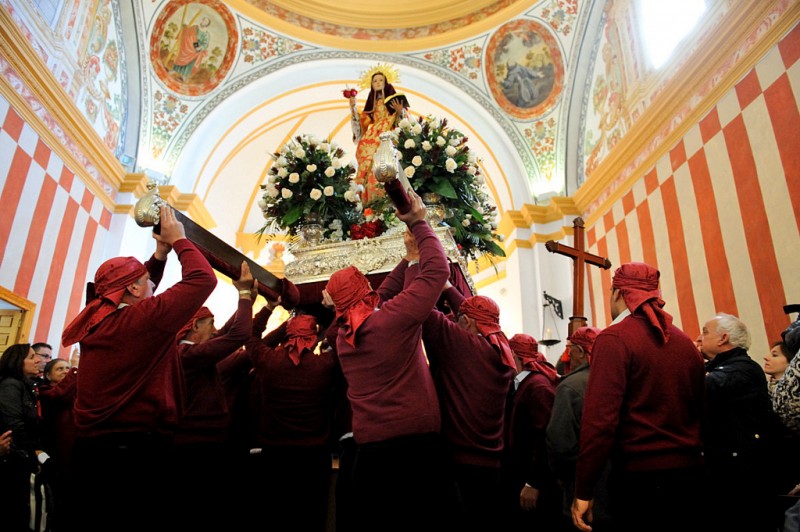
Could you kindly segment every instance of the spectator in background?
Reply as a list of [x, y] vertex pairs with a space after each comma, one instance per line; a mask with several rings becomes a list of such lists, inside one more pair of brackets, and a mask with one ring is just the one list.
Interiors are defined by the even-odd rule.
[[[792, 359], [784, 373], [783, 378], [776, 383], [772, 396], [773, 408], [780, 418], [785, 426], [794, 432], [800, 434], [800, 357], [796, 356], [800, 348], [800, 314], [797, 319], [784, 330], [781, 335], [789, 353], [794, 353]], [[800, 312], [800, 305], [789, 305], [784, 307], [785, 312]]]
[[781, 340], [772, 344], [769, 352], [764, 358], [764, 372], [768, 377], [768, 388], [771, 398], [774, 394], [774, 389], [778, 382], [783, 376], [791, 361], [794, 357], [795, 353], [790, 352], [786, 343]]
[[708, 496], [715, 511], [714, 522], [722, 530], [742, 529], [754, 532], [773, 530], [764, 512], [777, 496], [778, 490], [771, 476], [771, 466], [767, 460], [773, 447], [779, 443], [775, 429], [778, 424], [773, 412], [763, 370], [747, 353], [750, 343], [750, 334], [745, 324], [734, 315], [719, 313], [701, 327], [701, 350], [709, 361], [706, 365], [706, 390], [708, 425], [705, 435], [705, 456], [712, 484]]
[[38, 375], [33, 380], [35, 385], [37, 386], [45, 382], [44, 373], [45, 367], [52, 359], [52, 346], [43, 342], [38, 342], [31, 345], [36, 355], [37, 363], [39, 370]]
[[[800, 357], [796, 356], [800, 349], [800, 315], [782, 332], [781, 336], [790, 353], [795, 353], [783, 376], [775, 385], [772, 396], [773, 409], [787, 428], [791, 431], [794, 437], [800, 436]], [[800, 532], [800, 499], [785, 512], [783, 532]], [[800, 305], [786, 305], [783, 310], [788, 314], [795, 312], [800, 312]], [[787, 493], [791, 496], [800, 496], [800, 483], [799, 483]], [[787, 462], [796, 463], [795, 456], [798, 447], [794, 446]], [[795, 480], [800, 481], [800, 476], [795, 475]]]
[[29, 344], [15, 344], [8, 347], [0, 357], [0, 434], [11, 430], [12, 444], [9, 451], [0, 461], [0, 499], [3, 503], [4, 510], [2, 515], [3, 529], [12, 532], [28, 532], [31, 513], [31, 475], [38, 472], [40, 464], [44, 464], [50, 457], [42, 449], [40, 437], [40, 422], [37, 410], [38, 403], [32, 380], [39, 372], [37, 357]]
[[73, 505], [70, 499], [75, 493], [71, 469], [71, 462], [76, 433], [74, 418], [74, 404], [77, 393], [78, 367], [71, 367], [68, 361], [58, 358], [47, 363], [44, 372], [44, 383], [37, 387], [41, 405], [42, 443], [44, 449], [52, 458], [39, 476], [44, 482], [46, 489], [47, 527], [53, 530], [70, 530], [70, 512]]
[[[570, 372], [561, 380], [556, 388], [552, 413], [546, 431], [548, 454], [551, 467], [557, 478], [563, 493], [562, 506], [564, 521], [561, 531], [575, 531], [571, 516], [572, 501], [574, 497], [575, 467], [578, 458], [579, 450], [581, 420], [586, 387], [590, 372], [590, 363], [593, 344], [601, 329], [593, 327], [580, 327], [567, 337], [567, 349], [570, 355], [569, 364]], [[594, 532], [611, 531], [610, 512], [608, 497], [607, 474], [597, 484], [593, 499], [593, 516], [592, 527]]]

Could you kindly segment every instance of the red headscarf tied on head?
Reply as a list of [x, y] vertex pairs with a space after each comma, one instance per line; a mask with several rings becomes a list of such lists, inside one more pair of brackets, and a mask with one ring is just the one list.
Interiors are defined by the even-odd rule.
[[378, 294], [371, 290], [368, 279], [354, 266], [350, 266], [334, 273], [326, 285], [326, 290], [334, 303], [336, 311], [336, 319], [341, 321], [345, 336], [345, 340], [352, 346], [355, 346], [355, 337], [357, 330], [374, 311], [380, 300]]
[[572, 334], [568, 336], [568, 340], [573, 344], [581, 347], [586, 353], [588, 358], [591, 358], [592, 347], [597, 336], [601, 332], [600, 328], [584, 326], [586, 327], [581, 327], [576, 330]]
[[101, 265], [96, 272], [93, 290], [87, 286], [87, 305], [65, 329], [62, 335], [62, 344], [66, 347], [82, 340], [100, 322], [117, 309], [126, 291], [126, 287], [148, 273], [146, 267], [139, 261], [133, 257], [117, 257], [108, 260]]
[[192, 329], [195, 323], [199, 320], [207, 318], [214, 318], [213, 314], [206, 306], [201, 307], [183, 328], [177, 333], [176, 338], [178, 342], [184, 339]]
[[499, 322], [499, 308], [495, 302], [490, 298], [478, 295], [467, 298], [461, 304], [458, 312], [462, 313], [475, 320], [479, 332], [494, 346], [498, 349], [503, 363], [508, 366], [516, 369], [513, 355], [506, 336], [501, 329]]
[[555, 368], [549, 363], [544, 355], [538, 351], [538, 343], [532, 336], [521, 333], [513, 335], [509, 340], [509, 344], [514, 353], [520, 358], [523, 364], [523, 369], [540, 373], [547, 377], [552, 383], [556, 383], [559, 377]]
[[663, 310], [664, 302], [661, 298], [661, 292], [658, 287], [660, 275], [659, 271], [648, 264], [636, 262], [624, 264], [615, 271], [612, 283], [612, 289], [619, 289], [625, 303], [632, 314], [640, 309], [650, 322], [658, 331], [664, 344], [669, 340], [669, 328], [672, 323], [672, 316]]
[[313, 351], [317, 343], [317, 322], [315, 317], [311, 315], [298, 315], [288, 320], [286, 332], [287, 338], [282, 344], [286, 349], [289, 357], [295, 366], [299, 365], [302, 353], [305, 350]]

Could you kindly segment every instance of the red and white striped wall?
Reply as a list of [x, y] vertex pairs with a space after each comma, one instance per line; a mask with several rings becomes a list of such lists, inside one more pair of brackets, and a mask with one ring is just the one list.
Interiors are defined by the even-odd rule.
[[[615, 266], [628, 261], [644, 261], [659, 268], [666, 308], [675, 318], [675, 323], [694, 339], [703, 324], [718, 311], [738, 315], [750, 328], [753, 335], [752, 357], [759, 361], [791, 319], [782, 310], [784, 304], [800, 303], [800, 78], [800, 26], [796, 27], [723, 97], [674, 147], [606, 212], [589, 214], [593, 224], [587, 231], [587, 244], [593, 253], [609, 257]], [[613, 272], [590, 268], [591, 312], [600, 327], [612, 322], [607, 304]]]
[[[0, 286], [36, 304], [30, 337], [31, 343], [42, 341], [51, 344], [57, 353], [61, 352], [60, 337], [68, 317], [73, 318], [83, 306], [85, 282], [103, 259], [102, 254], [112, 215], [75, 174], [19, 115], [4, 98], [0, 98], [0, 209]], [[70, 353], [66, 352], [60, 356], [68, 357]]]

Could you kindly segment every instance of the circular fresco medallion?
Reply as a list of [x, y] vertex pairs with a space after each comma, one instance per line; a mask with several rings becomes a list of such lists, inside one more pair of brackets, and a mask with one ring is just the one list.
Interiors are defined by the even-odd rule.
[[563, 87], [564, 69], [562, 55], [555, 37], [547, 27], [535, 21], [529, 20], [516, 20], [501, 26], [490, 39], [486, 54], [486, 73], [492, 95], [498, 104], [505, 112], [514, 117], [524, 119], [540, 116], [553, 107], [559, 97]]
[[188, 96], [204, 95], [216, 88], [229, 72], [235, 58], [238, 40], [238, 31], [233, 15], [227, 7], [217, 0], [178, 0], [167, 3], [157, 18], [150, 40], [150, 60], [156, 75], [167, 87], [177, 93]]

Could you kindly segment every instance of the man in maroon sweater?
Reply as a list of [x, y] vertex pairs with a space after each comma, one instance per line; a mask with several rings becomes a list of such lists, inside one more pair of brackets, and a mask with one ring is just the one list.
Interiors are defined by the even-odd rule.
[[306, 314], [301, 307], [296, 315], [287, 321], [278, 345], [272, 346], [273, 339], [252, 336], [245, 345], [253, 362], [255, 374], [254, 385], [258, 387], [260, 402], [258, 431], [255, 444], [258, 451], [251, 456], [248, 469], [259, 482], [250, 495], [260, 502], [257, 512], [251, 512], [252, 524], [256, 527], [266, 514], [273, 523], [290, 523], [298, 530], [322, 532], [326, 530], [334, 443], [332, 429], [337, 407], [344, 389], [344, 381], [336, 354], [322, 343], [317, 350], [320, 333], [315, 315]]
[[[493, 300], [485, 296], [466, 297], [448, 281], [443, 294], [453, 317], [434, 308], [423, 326], [423, 339], [442, 410], [442, 433], [458, 495], [455, 521], [451, 527], [479, 531], [497, 528], [503, 511], [501, 492], [501, 460], [503, 453], [506, 400], [516, 371], [514, 356], [499, 322], [500, 309]], [[404, 238], [408, 265], [404, 284], [409, 284], [419, 273], [419, 250], [412, 232], [406, 231]]]
[[172, 477], [170, 470], [173, 453], [173, 433], [181, 415], [183, 383], [175, 335], [202, 305], [216, 286], [216, 277], [208, 262], [191, 242], [186, 239], [183, 227], [170, 207], [161, 208], [161, 234], [155, 237], [176, 252], [182, 265], [182, 280], [158, 296], [153, 296], [153, 285], [146, 267], [132, 257], [117, 257], [102, 263], [95, 276], [95, 297], [65, 330], [61, 340], [66, 347], [80, 341], [82, 359], [75, 408], [75, 418], [78, 434], [73, 462], [80, 482], [77, 515], [80, 521], [76, 530], [107, 530], [110, 522], [118, 530], [142, 530], [153, 527], [175, 512], [168, 505]]
[[[456, 318], [455, 322], [435, 308], [423, 325], [423, 339], [442, 410], [442, 433], [458, 495], [456, 519], [461, 519], [461, 523], [453, 523], [453, 528], [478, 531], [491, 530], [497, 526], [504, 511], [501, 494], [501, 459], [505, 443], [503, 438], [506, 399], [516, 370], [513, 354], [499, 323], [500, 309], [494, 301], [485, 296], [466, 297], [448, 282], [444, 295]], [[406, 278], [412, 280], [418, 273], [417, 263], [408, 268]]]
[[203, 306], [176, 336], [185, 384], [185, 405], [183, 415], [175, 433], [176, 455], [175, 465], [178, 485], [177, 498], [184, 518], [181, 523], [182, 527], [193, 528], [230, 526], [238, 512], [232, 511], [238, 498], [233, 474], [236, 464], [229, 438], [230, 415], [221, 376], [216, 365], [242, 346], [250, 336], [252, 325], [252, 305], [257, 293], [248, 264], [242, 261], [240, 277], [232, 283], [238, 291], [238, 309], [220, 330], [215, 329], [214, 316], [207, 307]]
[[658, 270], [644, 263], [626, 263], [615, 271], [610, 298], [612, 324], [598, 335], [593, 348], [592, 367], [585, 394], [572, 514], [575, 525], [581, 530], [592, 530], [589, 526], [592, 493], [610, 458], [612, 467], [609, 489], [616, 530], [625, 531], [641, 530], [660, 531], [694, 530], [702, 526], [705, 495], [703, 486], [704, 466], [701, 426], [704, 413], [704, 363], [692, 340], [672, 324], [672, 317], [663, 310], [664, 302], [660, 296]]
[[538, 349], [538, 342], [530, 335], [519, 333], [509, 338], [509, 344], [521, 367], [513, 382], [514, 391], [511, 399], [510, 412], [506, 426], [509, 448], [506, 454], [505, 488], [508, 494], [510, 530], [515, 531], [538, 530], [556, 530], [558, 525], [560, 494], [555, 477], [549, 468], [546, 444], [546, 428], [551, 416], [556, 386], [560, 378], [555, 368]]
[[388, 282], [396, 283], [397, 295], [383, 298], [371, 288], [365, 276], [354, 267], [335, 272], [325, 287], [335, 306], [339, 326], [337, 351], [348, 386], [348, 396], [352, 410], [352, 428], [358, 449], [352, 473], [356, 511], [361, 530], [446, 530], [445, 513], [441, 502], [444, 491], [444, 462], [440, 437], [441, 417], [435, 387], [421, 344], [422, 325], [434, 307], [450, 274], [449, 266], [441, 244], [425, 219], [426, 212], [420, 197], [410, 190], [412, 209], [397, 216], [407, 224], [416, 238], [420, 253], [420, 271], [411, 283], [403, 289], [404, 264], [400, 264], [381, 285], [383, 289]]

